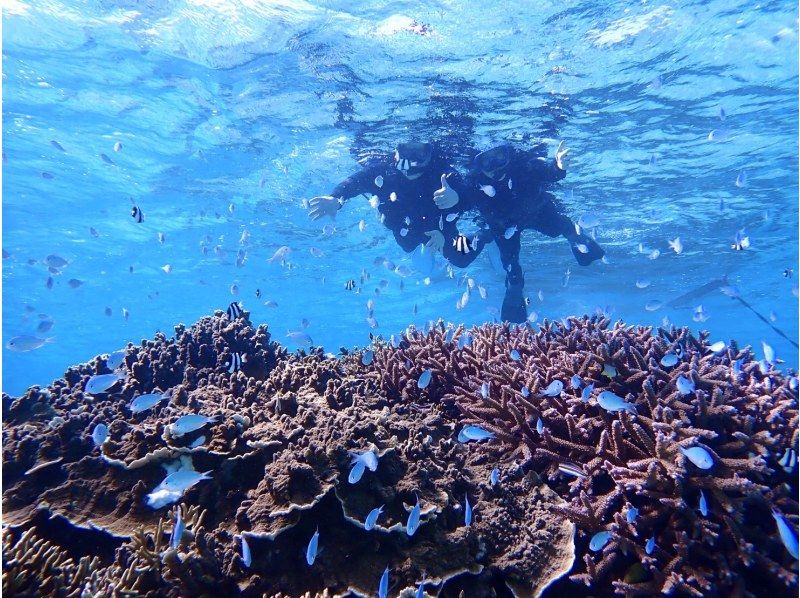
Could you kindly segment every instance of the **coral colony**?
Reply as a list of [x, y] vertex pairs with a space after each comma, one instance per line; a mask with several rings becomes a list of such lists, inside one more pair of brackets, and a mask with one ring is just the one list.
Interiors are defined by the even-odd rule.
[[626, 595], [794, 595], [797, 591], [798, 439], [797, 380], [734, 344], [711, 344], [687, 331], [630, 327], [601, 318], [573, 318], [539, 328], [487, 325], [469, 330], [438, 324], [388, 340], [376, 338], [369, 349], [327, 356], [318, 350], [289, 354], [239, 308], [202, 319], [189, 329], [178, 325], [174, 340], [161, 336], [72, 369], [48, 388], [33, 387], [19, 399], [3, 395], [3, 591], [18, 594], [108, 596], [113, 594], [290, 596], [311, 595], [412, 595], [471, 588], [469, 595], [489, 595], [504, 583], [515, 596], [536, 595], [567, 574], [571, 591]]

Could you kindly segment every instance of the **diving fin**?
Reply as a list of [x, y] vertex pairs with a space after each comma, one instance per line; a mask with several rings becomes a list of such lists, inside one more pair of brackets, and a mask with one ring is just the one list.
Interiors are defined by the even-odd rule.
[[602, 258], [605, 254], [605, 252], [594, 239], [586, 235], [582, 234], [577, 237], [570, 240], [570, 247], [579, 265], [584, 266], [588, 266], [593, 262]]

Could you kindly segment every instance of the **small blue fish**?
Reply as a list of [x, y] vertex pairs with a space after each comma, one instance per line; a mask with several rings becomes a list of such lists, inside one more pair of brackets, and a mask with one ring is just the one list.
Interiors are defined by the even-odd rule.
[[593, 536], [590, 541], [589, 546], [590, 550], [594, 551], [598, 551], [602, 550], [611, 538], [612, 536], [609, 531], [600, 531]]
[[742, 372], [743, 358], [742, 358], [735, 360], [732, 367], [733, 370], [735, 375], [741, 375]]
[[176, 518], [170, 541], [170, 547], [176, 551], [180, 545], [183, 534], [185, 529], [185, 525], [182, 519], [180, 506], [178, 506], [176, 510]]
[[413, 536], [419, 527], [421, 510], [418, 495], [416, 505], [412, 509], [409, 514], [406, 527], [406, 532], [409, 537]]
[[471, 526], [473, 515], [472, 506], [471, 506], [467, 495], [465, 495], [465, 509], [464, 514], [465, 526]]
[[430, 382], [432, 377], [432, 373], [430, 369], [426, 369], [420, 376], [418, 380], [417, 385], [419, 389], [424, 389], [428, 386]]
[[250, 548], [248, 543], [244, 534], [240, 535], [242, 556], [242, 560], [245, 566], [249, 568], [252, 563], [252, 557]]
[[786, 473], [791, 473], [794, 469], [797, 463], [797, 455], [793, 448], [787, 448], [778, 463], [781, 467]]
[[208, 417], [196, 414], [190, 414], [179, 417], [174, 423], [167, 426], [170, 432], [174, 436], [182, 436], [186, 434], [197, 430], [209, 423], [213, 423], [217, 421], [217, 417]]
[[129, 405], [130, 410], [134, 414], [145, 411], [153, 407], [160, 402], [168, 397], [167, 393], [150, 393], [148, 394], [140, 395], [133, 399]]
[[541, 418], [538, 418], [536, 424], [536, 429], [537, 433], [541, 435], [542, 434], [544, 430], [544, 426], [543, 422]]
[[524, 398], [528, 398], [530, 395], [530, 391], [528, 387], [529, 386], [523, 386], [521, 390], [521, 393]]
[[306, 561], [309, 566], [313, 566], [313, 565], [318, 553], [318, 544], [319, 534], [318, 528], [312, 536], [307, 547], [306, 554]]
[[512, 349], [510, 353], [510, 358], [515, 361], [519, 361], [521, 357], [519, 352], [515, 349]]
[[495, 434], [486, 430], [479, 426], [474, 425], [470, 425], [464, 427], [459, 434], [459, 441], [463, 443], [472, 440], [480, 441], [486, 439], [494, 439]]
[[621, 397], [609, 391], [602, 391], [597, 398], [598, 404], [605, 410], [610, 412], [627, 411], [636, 415], [637, 411], [634, 405], [626, 401]]
[[630, 507], [626, 514], [626, 520], [629, 524], [633, 524], [636, 520], [638, 516], [639, 512], [636, 507]]
[[718, 353], [722, 351], [726, 348], [726, 343], [723, 341], [717, 341], [708, 347], [708, 350], [712, 352], [713, 353]]
[[706, 497], [703, 491], [700, 489], [699, 506], [699, 510], [703, 517], [707, 517], [709, 512]]
[[492, 486], [496, 486], [499, 482], [500, 474], [499, 468], [495, 468], [491, 471], [490, 476], [490, 483]]
[[444, 338], [444, 342], [449, 344], [452, 340], [454, 335], [455, 330], [451, 328], [447, 330], [447, 331]]
[[678, 356], [673, 353], [667, 353], [660, 359], [660, 364], [665, 367], [671, 367], [677, 364], [679, 360]]
[[418, 587], [415, 593], [415, 598], [424, 598], [424, 594], [425, 594], [424, 590], [425, 582], [424, 577], [423, 579], [418, 586]]
[[576, 390], [580, 388], [583, 384], [581, 377], [576, 374], [571, 377], [570, 382], [571, 388]]
[[360, 460], [356, 460], [354, 466], [352, 467], [348, 477], [348, 482], [351, 484], [355, 484], [359, 482], [363, 475], [365, 470], [365, 466], [364, 462]]
[[798, 559], [798, 539], [797, 535], [784, 518], [777, 510], [773, 510], [772, 515], [775, 520], [781, 540], [789, 553], [796, 559]]
[[656, 546], [656, 543], [655, 536], [652, 536], [652, 537], [648, 539], [645, 546], [645, 550], [648, 555], [652, 554]]
[[105, 392], [112, 387], [119, 381], [125, 379], [126, 375], [122, 372], [117, 372], [110, 374], [106, 374], [94, 375], [88, 380], [84, 389], [87, 394], [100, 394]]
[[94, 427], [92, 434], [92, 438], [95, 445], [99, 447], [107, 441], [109, 436], [109, 431], [107, 426], [103, 423], [99, 423]]
[[563, 383], [559, 380], [553, 380], [542, 393], [545, 396], [558, 396], [562, 392], [563, 388]]
[[594, 389], [594, 383], [590, 383], [592, 384], [587, 385], [582, 392], [581, 397], [581, 401], [585, 403], [586, 402], [588, 402]]
[[472, 337], [468, 334], [464, 334], [459, 337], [458, 342], [458, 348], [461, 349], [472, 345]]
[[116, 370], [123, 362], [127, 354], [125, 350], [119, 350], [110, 354], [106, 361], [106, 366], [112, 370]]
[[772, 366], [775, 362], [775, 353], [773, 348], [768, 344], [764, 341], [762, 341], [762, 347], [764, 355], [764, 360]]
[[378, 598], [387, 598], [388, 594], [389, 578], [389, 569], [388, 564], [380, 580], [378, 592]]
[[489, 396], [490, 388], [489, 383], [484, 381], [481, 386], [481, 395], [483, 399], [487, 399]]
[[362, 355], [362, 356], [361, 360], [362, 364], [366, 366], [371, 364], [373, 360], [374, 355], [373, 351], [369, 350]]
[[699, 468], [706, 470], [711, 468], [714, 464], [713, 458], [707, 450], [699, 446], [695, 446], [687, 449], [680, 447], [679, 448], [686, 458]]
[[677, 380], [676, 384], [677, 388], [681, 395], [686, 395], [690, 394], [695, 391], [695, 386], [693, 382], [686, 378], [682, 375], [680, 375]]
[[364, 525], [364, 529], [368, 531], [373, 529], [378, 519], [382, 513], [385, 505], [381, 505], [381, 506], [373, 509], [367, 516]]
[[602, 369], [601, 374], [611, 379], [617, 376], [618, 372], [614, 366], [610, 364], [604, 364]]

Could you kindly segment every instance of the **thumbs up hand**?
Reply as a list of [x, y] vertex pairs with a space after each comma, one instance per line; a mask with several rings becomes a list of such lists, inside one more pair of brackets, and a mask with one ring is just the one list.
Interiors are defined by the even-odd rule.
[[439, 209], [443, 210], [451, 208], [457, 204], [459, 200], [459, 194], [447, 183], [447, 174], [442, 174], [441, 179], [442, 187], [434, 192], [433, 199]]

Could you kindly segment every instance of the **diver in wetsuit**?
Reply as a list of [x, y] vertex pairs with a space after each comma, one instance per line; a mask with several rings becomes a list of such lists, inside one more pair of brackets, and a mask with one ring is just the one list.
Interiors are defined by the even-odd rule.
[[333, 218], [348, 199], [357, 195], [368, 197], [377, 196], [377, 209], [381, 213], [383, 224], [392, 231], [398, 244], [407, 253], [413, 252], [422, 244], [429, 248], [439, 250], [448, 261], [458, 267], [464, 267], [473, 261], [482, 248], [482, 241], [475, 239], [468, 245], [466, 237], [459, 234], [455, 220], [447, 221], [448, 210], [459, 204], [459, 194], [466, 191], [460, 176], [435, 149], [431, 143], [410, 142], [398, 144], [395, 152], [376, 159], [335, 187], [331, 195], [314, 197], [308, 200], [310, 217], [315, 220], [327, 215]]
[[603, 257], [604, 251], [592, 238], [578, 231], [574, 223], [557, 208], [554, 196], [545, 190], [545, 185], [563, 179], [566, 175], [564, 159], [567, 152], [563, 140], [559, 145], [554, 159], [549, 161], [515, 149], [508, 145], [502, 145], [478, 154], [473, 161], [467, 178], [468, 196], [463, 198], [462, 205], [475, 205], [497, 244], [506, 274], [506, 291], [501, 312], [502, 319], [512, 322], [524, 322], [528, 316], [523, 296], [524, 278], [519, 261], [521, 231], [531, 228], [551, 237], [565, 236], [578, 263], [584, 267]]

